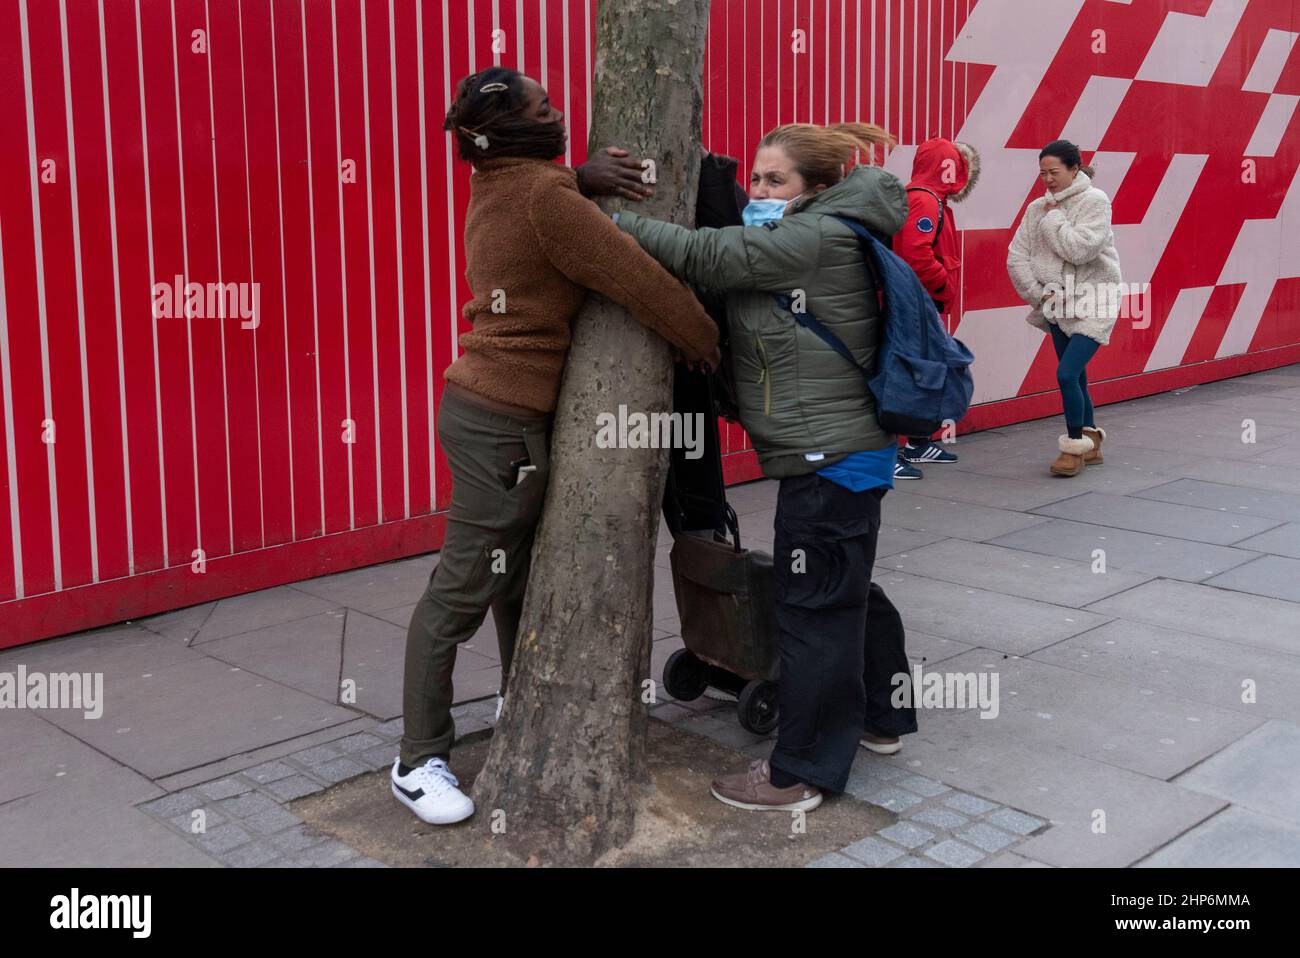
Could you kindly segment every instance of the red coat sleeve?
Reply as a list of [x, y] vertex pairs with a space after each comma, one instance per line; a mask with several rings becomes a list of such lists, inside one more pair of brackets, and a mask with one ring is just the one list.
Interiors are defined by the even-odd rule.
[[[934, 196], [922, 190], [908, 191], [908, 217], [902, 228], [893, 238], [893, 251], [911, 267], [933, 298], [946, 301], [952, 291], [945, 289], [949, 281], [948, 269], [938, 257], [935, 243], [939, 220], [939, 205]], [[944, 223], [944, 229], [949, 228], [949, 224]]]

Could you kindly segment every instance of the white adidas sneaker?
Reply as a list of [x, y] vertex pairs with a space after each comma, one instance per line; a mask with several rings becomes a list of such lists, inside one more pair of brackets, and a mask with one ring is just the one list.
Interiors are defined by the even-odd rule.
[[424, 822], [439, 825], [456, 823], [469, 818], [474, 812], [473, 800], [458, 788], [459, 782], [442, 758], [433, 758], [404, 775], [399, 774], [400, 759], [395, 760], [391, 773], [391, 788], [394, 796]]

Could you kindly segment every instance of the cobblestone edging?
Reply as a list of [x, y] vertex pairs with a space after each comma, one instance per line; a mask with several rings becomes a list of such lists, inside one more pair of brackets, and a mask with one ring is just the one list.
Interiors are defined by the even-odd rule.
[[[285, 806], [294, 799], [313, 794], [354, 777], [390, 767], [397, 754], [402, 731], [401, 718], [155, 799], [137, 806], [223, 865], [233, 867], [388, 867], [339, 841], [311, 828]], [[1041, 819], [956, 789], [865, 754], [856, 764], [846, 791], [855, 797], [898, 813], [900, 821], [810, 863], [807, 867], [967, 867], [997, 864], [996, 857], [1013, 850], [1024, 840], [1050, 826]], [[651, 709], [653, 716], [757, 758], [768, 756], [772, 739], [752, 735], [738, 726], [730, 704], [699, 702], [686, 707], [668, 702]], [[453, 712], [459, 737], [477, 735], [493, 726], [495, 697], [455, 706]], [[203, 831], [194, 832], [194, 823], [202, 821]]]
[[[1003, 864], [997, 859], [1050, 826], [1049, 822], [1016, 809], [958, 790], [865, 753], [855, 762], [845, 793], [899, 814], [898, 822], [809, 863], [806, 867], [977, 867]], [[653, 708], [652, 714], [758, 759], [769, 756], [773, 738], [756, 736], [742, 729], [726, 706], [705, 711], [672, 703]]]

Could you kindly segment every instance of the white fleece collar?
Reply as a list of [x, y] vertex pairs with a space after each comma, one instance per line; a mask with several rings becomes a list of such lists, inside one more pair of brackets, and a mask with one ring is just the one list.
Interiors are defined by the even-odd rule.
[[1049, 191], [1048, 195], [1052, 198], [1052, 201], [1058, 204], [1064, 200], [1081, 193], [1085, 191], [1091, 187], [1091, 180], [1081, 169], [1071, 184], [1063, 190], [1057, 193], [1053, 194]]

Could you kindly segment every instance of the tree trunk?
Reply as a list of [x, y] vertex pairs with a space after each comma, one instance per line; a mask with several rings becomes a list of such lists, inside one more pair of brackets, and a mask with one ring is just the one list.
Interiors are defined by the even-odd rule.
[[[638, 797], [648, 780], [644, 752], [650, 694], [644, 692], [652, 641], [654, 556], [668, 457], [665, 449], [601, 449], [596, 444], [598, 414], [671, 412], [672, 367], [669, 346], [610, 301], [592, 292], [578, 316], [555, 415], [549, 485], [537, 538], [506, 703], [474, 792], [480, 817], [509, 849], [547, 864], [585, 864], [631, 837]], [[709, 0], [599, 0], [590, 152], [615, 143], [655, 163], [655, 196], [636, 206], [638, 212], [693, 226], [700, 157], [703, 64]], [[601, 205], [608, 212], [624, 204], [612, 198]]]

